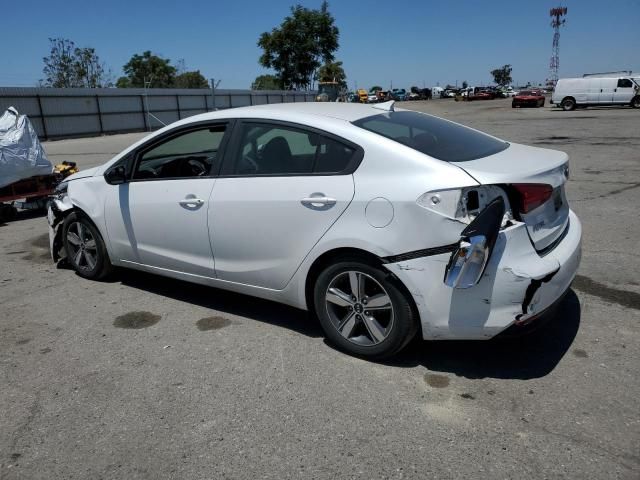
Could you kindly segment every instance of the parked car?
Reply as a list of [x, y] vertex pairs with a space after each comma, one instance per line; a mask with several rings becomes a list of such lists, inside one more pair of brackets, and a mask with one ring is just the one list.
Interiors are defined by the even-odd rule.
[[367, 102], [370, 103], [376, 103], [379, 101], [378, 92], [379, 91], [372, 91], [368, 93]]
[[358, 89], [357, 92], [359, 99], [360, 102], [363, 103], [367, 103], [368, 99], [368, 92], [364, 89]]
[[570, 286], [580, 261], [581, 224], [567, 203], [568, 158], [566, 153], [510, 143], [438, 117], [394, 108], [392, 102], [373, 105], [310, 102], [265, 105], [210, 112], [183, 119], [147, 136], [101, 166], [81, 171], [60, 184], [49, 206], [50, 243], [54, 261], [64, 257], [81, 278], [102, 280], [115, 267], [126, 267], [280, 302], [313, 312], [331, 343], [349, 353], [370, 358], [386, 357], [399, 351], [417, 334], [426, 339], [488, 339], [508, 329], [517, 329], [547, 313]]
[[407, 93], [405, 89], [393, 89], [391, 93], [391, 98], [398, 101], [405, 101], [407, 98]]
[[579, 107], [606, 105], [629, 105], [635, 108], [640, 108], [640, 81], [630, 76], [618, 76], [609, 78], [599, 77], [569, 78], [558, 80], [551, 98], [550, 103], [560, 107], [565, 111], [569, 111]]
[[521, 107], [543, 107], [545, 103], [545, 96], [541, 91], [537, 90], [526, 90], [520, 92], [512, 98], [512, 108]]

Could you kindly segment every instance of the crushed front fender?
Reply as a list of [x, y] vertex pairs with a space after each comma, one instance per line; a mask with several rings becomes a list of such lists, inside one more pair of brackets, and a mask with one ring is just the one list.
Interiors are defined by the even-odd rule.
[[60, 260], [65, 257], [62, 239], [62, 224], [67, 214], [74, 208], [68, 196], [63, 196], [62, 198], [54, 197], [50, 198], [47, 207], [47, 219], [49, 227], [49, 241], [50, 253], [53, 261], [57, 263]]

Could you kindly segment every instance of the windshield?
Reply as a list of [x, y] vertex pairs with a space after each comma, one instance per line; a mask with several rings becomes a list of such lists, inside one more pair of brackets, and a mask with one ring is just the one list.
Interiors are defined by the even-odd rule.
[[489, 156], [507, 149], [510, 144], [471, 129], [430, 115], [408, 111], [399, 111], [375, 115], [352, 122], [357, 126], [396, 141], [437, 159], [449, 162], [463, 162]]

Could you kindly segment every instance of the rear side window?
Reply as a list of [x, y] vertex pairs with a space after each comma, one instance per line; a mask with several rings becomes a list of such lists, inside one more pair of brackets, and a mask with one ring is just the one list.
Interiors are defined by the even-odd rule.
[[245, 176], [274, 175], [283, 175], [335, 174], [345, 171], [352, 162], [356, 149], [314, 131], [284, 125], [263, 123], [251, 123], [247, 122], [242, 125], [239, 150], [231, 174]]
[[449, 162], [462, 162], [477, 159], [498, 153], [508, 148], [509, 144], [505, 142], [463, 126], [429, 115], [416, 112], [403, 111], [401, 112], [389, 112], [368, 117], [352, 122], [357, 126], [403, 144], [434, 158]]

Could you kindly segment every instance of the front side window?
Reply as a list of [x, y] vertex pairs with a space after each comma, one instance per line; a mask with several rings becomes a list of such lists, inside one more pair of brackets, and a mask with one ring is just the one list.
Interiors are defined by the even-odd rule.
[[477, 159], [498, 153], [509, 147], [508, 143], [469, 128], [429, 115], [416, 112], [400, 111], [384, 113], [363, 118], [354, 122], [356, 126], [396, 141], [437, 159], [449, 162], [462, 162]]
[[206, 127], [186, 132], [173, 137], [151, 148], [140, 155], [133, 177], [134, 180], [152, 179], [183, 178], [209, 176], [218, 159], [218, 150], [221, 144], [225, 131], [225, 125]]
[[238, 157], [234, 163], [232, 174], [249, 176], [262, 175], [301, 175], [317, 173], [339, 173], [346, 169], [355, 154], [355, 149], [318, 133], [294, 127], [257, 123], [243, 123], [242, 128]]
[[629, 79], [619, 79], [617, 84], [617, 88], [632, 88], [633, 86], [633, 84], [631, 80]]

